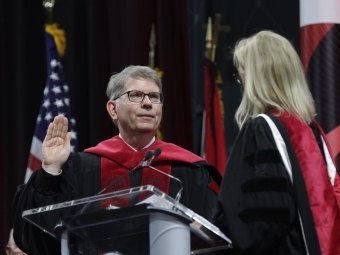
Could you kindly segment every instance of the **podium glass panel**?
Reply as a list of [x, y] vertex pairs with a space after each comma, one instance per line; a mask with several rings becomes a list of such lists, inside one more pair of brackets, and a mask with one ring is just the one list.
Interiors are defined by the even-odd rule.
[[153, 241], [150, 226], [159, 215], [164, 218], [169, 217], [172, 225], [177, 221], [180, 226], [189, 226], [190, 232], [190, 246], [191, 254], [200, 254], [213, 251], [232, 248], [232, 242], [215, 226], [207, 220], [186, 207], [152, 185], [138, 187], [114, 192], [42, 207], [24, 211], [22, 216], [33, 224], [60, 241], [64, 247], [68, 246], [69, 254], [140, 254], [150, 254], [150, 245]]

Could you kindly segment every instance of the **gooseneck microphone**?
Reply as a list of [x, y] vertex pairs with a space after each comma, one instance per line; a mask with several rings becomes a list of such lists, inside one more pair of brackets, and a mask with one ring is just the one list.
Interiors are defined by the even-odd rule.
[[144, 157], [142, 161], [129, 171], [123, 175], [116, 179], [99, 192], [95, 195], [97, 195], [101, 194], [114, 185], [120, 181], [125, 177], [135, 171], [144, 167], [148, 167], [153, 170], [158, 172], [169, 177], [170, 178], [179, 182], [180, 186], [180, 188], [175, 198], [176, 203], [178, 203], [181, 197], [181, 196], [183, 189], [182, 181], [179, 179], [156, 168], [151, 165], [153, 163], [154, 159], [160, 155], [162, 151], [160, 148], [156, 148], [152, 153], [150, 150], [146, 151]]
[[154, 170], [171, 178], [179, 182], [180, 186], [180, 189], [177, 194], [175, 198], [175, 202], [178, 203], [181, 197], [181, 196], [183, 189], [182, 181], [179, 179], [169, 174], [165, 173], [162, 171], [152, 166], [151, 165], [151, 164], [155, 158], [161, 154], [161, 150], [160, 148], [156, 148], [153, 153], [151, 158], [150, 161], [147, 162], [147, 165], [149, 168]]
[[[139, 162], [136, 166], [126, 173], [118, 178], [119, 179], [116, 179], [99, 192], [95, 195], [94, 196], [100, 195], [101, 194], [106, 191], [106, 190], [112, 186], [117, 183], [125, 177], [135, 171], [141, 168], [142, 168], [148, 164], [148, 160], [155, 154], [150, 151], [149, 149], [148, 151], [146, 151], [143, 158], [141, 162]], [[87, 202], [73, 217], [73, 219], [77, 216], [83, 213], [88, 207], [91, 203], [92, 202]], [[63, 224], [59, 223], [54, 227], [56, 228], [62, 226], [62, 225]]]
[[121, 180], [125, 177], [133, 172], [138, 169], [142, 168], [148, 164], [149, 163], [147, 161], [155, 154], [148, 150], [149, 151], [146, 151], [142, 160], [142, 161], [129, 171], [123, 175], [116, 179], [108, 185], [98, 193], [96, 195], [102, 194], [104, 192], [109, 188], [120, 181]]
[[147, 166], [150, 166], [154, 159], [160, 155], [162, 151], [161, 150], [160, 148], [156, 148], [152, 154], [152, 156], [150, 160], [150, 161], [147, 162]]
[[[94, 196], [99, 195], [101, 194], [111, 187], [116, 184], [120, 181], [125, 177], [135, 171], [145, 167], [149, 167], [151, 169], [160, 173], [161, 174], [165, 175], [170, 178], [175, 180], [180, 183], [180, 188], [175, 198], [175, 202], [178, 203], [181, 197], [182, 192], [183, 188], [182, 181], [179, 179], [156, 168], [152, 166], [151, 165], [151, 164], [155, 158], [159, 156], [162, 152], [160, 148], [157, 148], [152, 152], [149, 150], [145, 152], [143, 159], [133, 168], [129, 171], [113, 181], [103, 189]], [[89, 203], [88, 203], [80, 210], [78, 214], [82, 214], [86, 208], [91, 204]]]

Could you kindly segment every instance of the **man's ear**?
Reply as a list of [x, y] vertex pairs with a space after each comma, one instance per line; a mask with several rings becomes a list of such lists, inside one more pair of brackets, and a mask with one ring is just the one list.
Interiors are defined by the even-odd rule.
[[106, 107], [108, 112], [110, 116], [113, 120], [117, 120], [118, 116], [117, 115], [116, 106], [116, 102], [112, 100], [109, 100], [107, 103]]

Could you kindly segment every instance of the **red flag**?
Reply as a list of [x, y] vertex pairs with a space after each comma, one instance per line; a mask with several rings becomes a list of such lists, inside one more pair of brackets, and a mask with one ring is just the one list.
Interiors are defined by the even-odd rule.
[[223, 176], [227, 160], [227, 152], [225, 140], [223, 120], [222, 111], [223, 113], [223, 103], [221, 99], [221, 92], [217, 85], [215, 78], [215, 73], [214, 66], [212, 62], [206, 59], [205, 72], [205, 108], [203, 118], [202, 141], [202, 155], [208, 162], [216, 167], [222, 176]]
[[334, 158], [338, 169], [340, 166], [340, 68], [339, 70], [340, 62], [340, 1], [334, 0], [300, 0], [300, 16], [301, 54], [301, 58], [309, 85], [315, 101], [317, 114], [316, 118], [326, 133]]

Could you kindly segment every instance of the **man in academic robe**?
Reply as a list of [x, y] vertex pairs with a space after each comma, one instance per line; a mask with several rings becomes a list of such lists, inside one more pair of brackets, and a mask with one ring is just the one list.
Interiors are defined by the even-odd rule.
[[[188, 151], [173, 144], [166, 143], [154, 138], [162, 117], [162, 108], [164, 97], [162, 93], [162, 83], [156, 72], [149, 67], [137, 66], [129, 66], [119, 73], [111, 76], [106, 93], [108, 97], [107, 110], [110, 116], [119, 129], [119, 135], [100, 143], [96, 146], [76, 154], [70, 154], [70, 134], [68, 130], [68, 120], [63, 115], [56, 116], [48, 128], [42, 149], [43, 159], [41, 168], [33, 173], [27, 184], [19, 188], [14, 203], [14, 238], [19, 247], [28, 254], [60, 254], [60, 242], [45, 233], [21, 217], [23, 211], [29, 209], [95, 195], [99, 193], [120, 190], [150, 184], [155, 186], [164, 192], [175, 198], [182, 186], [175, 178], [182, 182], [183, 190], [180, 202], [198, 214], [210, 220], [212, 208], [217, 204], [217, 195], [221, 176], [216, 169], [203, 159]], [[148, 151], [155, 151], [160, 149], [162, 153], [153, 159], [152, 165], [164, 173], [160, 173], [147, 167], [127, 173], [142, 161]], [[53, 224], [57, 219], [49, 219]], [[168, 175], [176, 177], [171, 179]]]

